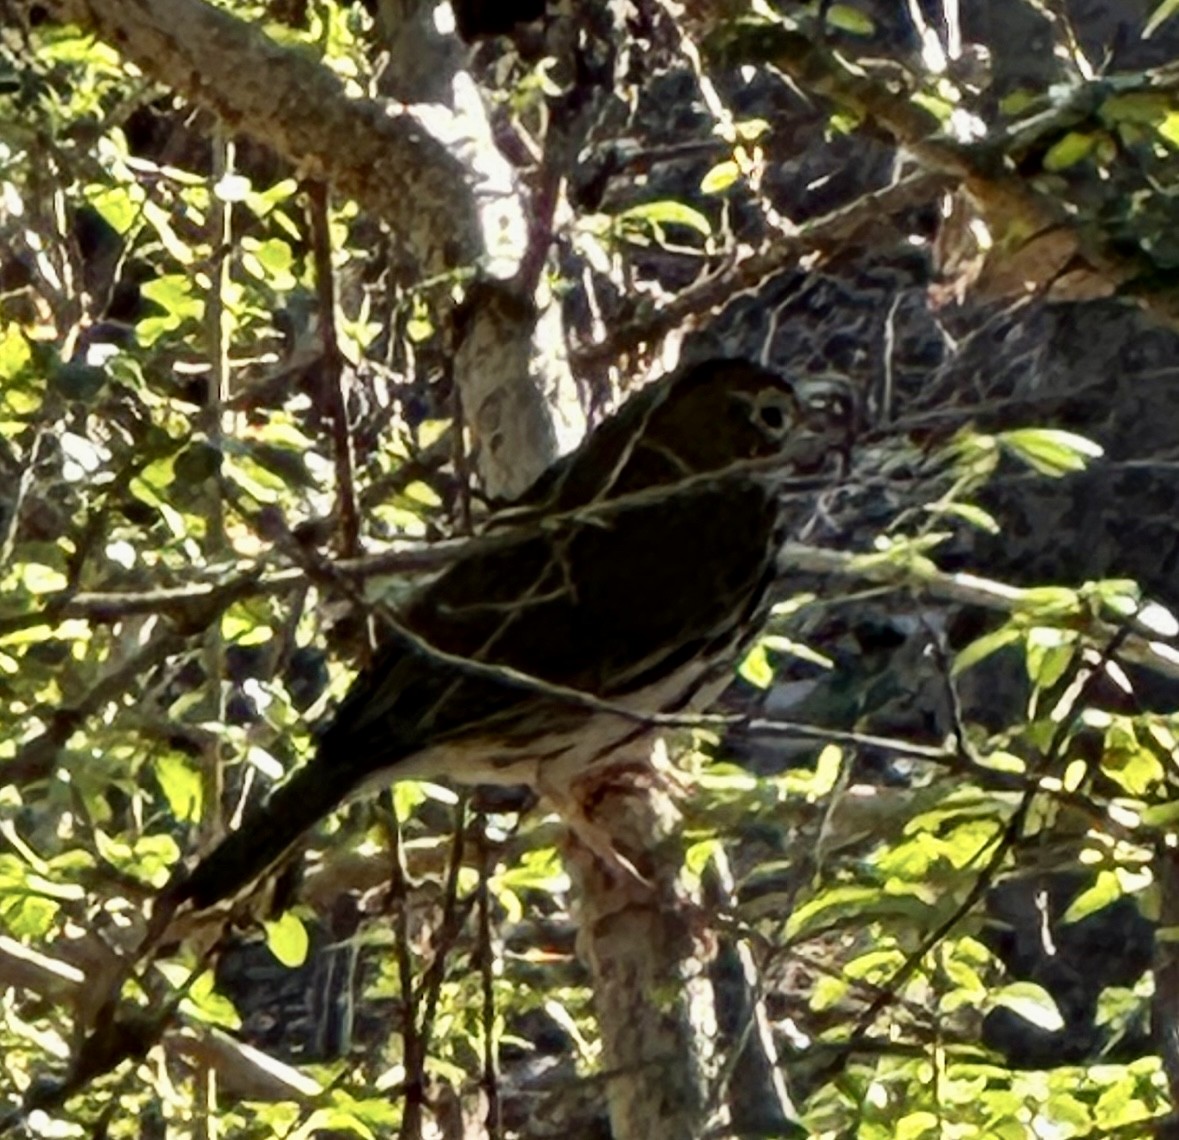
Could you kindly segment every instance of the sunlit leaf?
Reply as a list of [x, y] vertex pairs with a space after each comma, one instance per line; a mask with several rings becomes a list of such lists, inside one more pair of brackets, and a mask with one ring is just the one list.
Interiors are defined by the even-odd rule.
[[13, 379], [29, 365], [32, 359], [32, 355], [29, 343], [16, 324], [7, 324], [0, 331], [0, 378]]
[[1045, 170], [1052, 172], [1064, 170], [1080, 162], [1092, 152], [1096, 144], [1096, 136], [1089, 132], [1070, 131], [1051, 146], [1045, 154], [1042, 163]]
[[1050, 688], [1058, 683], [1073, 665], [1076, 659], [1076, 635], [1050, 627], [1036, 627], [1028, 631], [1026, 642], [1026, 666], [1029, 679], [1040, 688]]
[[834, 789], [842, 771], [844, 762], [844, 755], [842, 747], [836, 744], [830, 743], [823, 747], [816, 762], [816, 766], [811, 788], [812, 795], [816, 798], [821, 798], [827, 795]]
[[826, 975], [822, 975], [816, 980], [809, 996], [809, 1004], [811, 1009], [817, 1011], [828, 1010], [836, 1006], [845, 999], [850, 988], [847, 981]]
[[202, 783], [200, 774], [186, 757], [174, 752], [164, 752], [153, 760], [153, 770], [169, 804], [172, 814], [179, 820], [193, 822], [199, 820], [202, 801]]
[[212, 971], [206, 971], [194, 980], [181, 1004], [181, 1008], [191, 1016], [204, 1023], [231, 1029], [240, 1029], [241, 1020], [232, 1002], [215, 991], [216, 982]]
[[1073, 900], [1060, 920], [1066, 923], [1076, 922], [1102, 909], [1122, 897], [1123, 891], [1116, 875], [1111, 871], [1103, 870], [1098, 873], [1096, 881]]
[[141, 214], [145, 193], [139, 185], [125, 183], [103, 186], [95, 185], [86, 188], [86, 197], [88, 202], [116, 232], [122, 235], [127, 234]]
[[1077, 434], [1057, 429], [1029, 428], [1000, 433], [997, 438], [1008, 451], [1039, 472], [1052, 477], [1058, 477], [1084, 469], [1092, 459], [1098, 458], [1105, 453], [1100, 445]]
[[656, 225], [677, 224], [694, 230], [706, 237], [711, 235], [712, 227], [705, 215], [683, 202], [665, 199], [633, 206], [617, 215], [620, 221], [652, 223]]
[[734, 160], [726, 160], [712, 167], [701, 180], [700, 189], [703, 194], [712, 195], [721, 193], [737, 182], [740, 177], [740, 168]]
[[975, 528], [990, 534], [997, 534], [1000, 530], [1000, 526], [997, 520], [988, 512], [974, 504], [962, 502], [953, 502], [946, 504], [942, 504], [930, 509], [940, 515], [949, 515], [959, 517]]
[[773, 680], [773, 668], [769, 661], [765, 645], [760, 643], [755, 645], [740, 664], [738, 670], [740, 676], [749, 683], [761, 689], [767, 689]]
[[901, 1117], [897, 1122], [894, 1134], [897, 1140], [932, 1140], [940, 1133], [940, 1122], [938, 1116], [931, 1112], [920, 1110]]
[[1020, 611], [1047, 624], [1083, 614], [1084, 610], [1078, 591], [1065, 587], [1049, 586], [1028, 588], [1021, 592], [1019, 600]]
[[1021, 635], [1018, 629], [1010, 625], [1004, 625], [998, 629], [982, 636], [966, 646], [956, 654], [951, 671], [953, 675], [957, 676], [1004, 648], [1020, 640]]
[[288, 968], [296, 968], [302, 965], [306, 960], [309, 948], [309, 936], [303, 923], [292, 911], [287, 911], [277, 919], [264, 922], [267, 946], [278, 961]]
[[1011, 983], [990, 992], [989, 1005], [1006, 1007], [1039, 1028], [1049, 1032], [1057, 1032], [1064, 1028], [1064, 1021], [1054, 1000], [1044, 988], [1036, 983], [1023, 981]]

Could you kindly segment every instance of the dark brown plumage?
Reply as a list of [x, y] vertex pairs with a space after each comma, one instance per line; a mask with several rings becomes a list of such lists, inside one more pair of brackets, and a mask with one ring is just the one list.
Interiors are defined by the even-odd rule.
[[578, 778], [605, 761], [623, 742], [649, 731], [637, 715], [702, 707], [726, 685], [736, 657], [759, 626], [779, 543], [778, 480], [818, 469], [846, 432], [846, 421], [826, 392], [810, 403], [791, 382], [748, 361], [715, 360], [690, 367], [636, 394], [576, 451], [547, 471], [501, 521], [503, 541], [464, 556], [411, 601], [370, 668], [359, 677], [319, 740], [316, 756], [170, 890], [171, 900], [205, 907], [236, 894], [283, 857], [308, 829], [366, 784], [409, 777], [449, 779], [464, 783], [525, 783], [560, 800]]

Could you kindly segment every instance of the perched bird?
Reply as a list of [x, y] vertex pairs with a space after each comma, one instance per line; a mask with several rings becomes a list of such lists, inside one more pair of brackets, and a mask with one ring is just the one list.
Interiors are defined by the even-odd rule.
[[642, 715], [704, 708], [730, 680], [734, 661], [760, 627], [779, 545], [781, 478], [818, 472], [833, 452], [846, 447], [848, 416], [826, 386], [809, 402], [805, 388], [746, 360], [717, 359], [690, 366], [634, 395], [574, 452], [547, 470], [491, 533], [495, 541], [475, 545], [413, 599], [319, 737], [316, 755], [283, 784], [236, 830], [168, 888], [169, 902], [205, 908], [237, 894], [284, 857], [310, 827], [363, 787], [404, 778], [450, 779], [462, 783], [528, 784], [560, 806], [585, 775], [605, 764], [620, 747], [653, 731]]

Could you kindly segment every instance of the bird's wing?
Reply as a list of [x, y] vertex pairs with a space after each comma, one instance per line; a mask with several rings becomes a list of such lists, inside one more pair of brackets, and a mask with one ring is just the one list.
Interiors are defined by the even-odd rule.
[[322, 738], [317, 763], [332, 765], [340, 782], [360, 780], [439, 740], [480, 731], [480, 726], [539, 699], [553, 705], [552, 694], [537, 693], [521, 680], [462, 666], [463, 661], [509, 667], [515, 673], [609, 700], [640, 690], [695, 657], [727, 650], [752, 623], [773, 569], [775, 507], [764, 490], [751, 481], [718, 479], [615, 514], [576, 516], [507, 545], [461, 560], [429, 587], [405, 615], [405, 624], [420, 640], [415, 644], [394, 633], [383, 653], [353, 687]]

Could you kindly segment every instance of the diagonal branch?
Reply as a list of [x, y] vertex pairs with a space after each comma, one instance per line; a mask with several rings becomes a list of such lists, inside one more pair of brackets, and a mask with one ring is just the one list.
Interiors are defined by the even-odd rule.
[[296, 165], [303, 176], [328, 179], [337, 191], [381, 215], [408, 250], [422, 276], [431, 276], [474, 261], [482, 247], [477, 223], [470, 209], [466, 173], [463, 164], [407, 114], [392, 114], [389, 106], [375, 100], [349, 97], [341, 80], [306, 52], [281, 46], [259, 29], [202, 0], [44, 0], [53, 17], [92, 31], [153, 79], [217, 114], [230, 128], [248, 133]]

